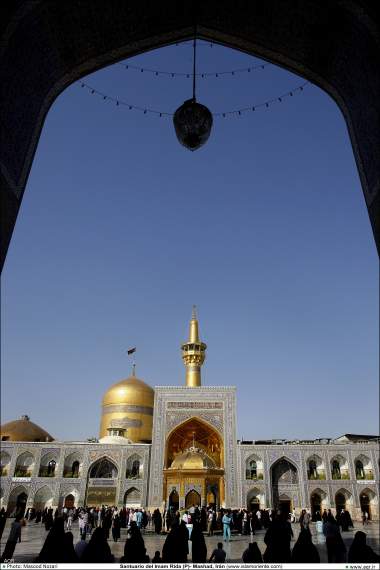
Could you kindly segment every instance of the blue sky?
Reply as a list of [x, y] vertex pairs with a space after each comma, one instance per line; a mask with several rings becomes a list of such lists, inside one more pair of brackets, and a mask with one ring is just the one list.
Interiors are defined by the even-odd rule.
[[[186, 336], [192, 305], [197, 304], [202, 338], [209, 346], [203, 371], [203, 385], [236, 385], [238, 393], [238, 436], [248, 439], [335, 436], [345, 433], [374, 433], [378, 432], [378, 263], [373, 237], [345, 122], [335, 103], [318, 88], [309, 84], [303, 92], [278, 104], [236, 118], [216, 119], [208, 144], [193, 154], [178, 144], [170, 118], [162, 118], [124, 109], [89, 93], [77, 82], [64, 91], [52, 106], [44, 126], [2, 276], [2, 422], [25, 413], [59, 439], [81, 439], [98, 435], [101, 397], [108, 386], [131, 373], [126, 348], [137, 345], [137, 374], [151, 385], [183, 385], [185, 376], [179, 348]], [[251, 73], [198, 80], [198, 99], [215, 112], [243, 107], [273, 98], [302, 83], [303, 79], [273, 65]], [[135, 104], [172, 112], [191, 95], [191, 79], [157, 77], [115, 65], [88, 76], [85, 81], [101, 91]], [[160, 69], [191, 72], [191, 46], [171, 46], [133, 58], [132, 64]], [[253, 57], [222, 47], [199, 46], [199, 69], [207, 71], [235, 69], [260, 62]]]

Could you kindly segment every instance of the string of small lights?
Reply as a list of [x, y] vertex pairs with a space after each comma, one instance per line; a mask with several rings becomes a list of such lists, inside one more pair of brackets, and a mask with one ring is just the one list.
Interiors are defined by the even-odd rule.
[[[241, 68], [237, 68], [230, 70], [206, 72], [199, 72], [195, 74], [198, 78], [206, 79], [209, 78], [216, 78], [226, 76], [236, 76], [243, 73], [248, 73], [264, 69], [272, 64], [267, 63]], [[149, 73], [157, 77], [162, 76], [160, 77], [176, 78], [180, 77], [189, 79], [193, 77], [193, 73], [178, 72], [141, 67], [129, 64], [121, 63], [117, 64], [127, 70], [131, 70], [142, 73]]]
[[[280, 95], [262, 102], [256, 103], [242, 108], [212, 113], [213, 117], [218, 118], [237, 117], [261, 109], [266, 109], [275, 104], [282, 103], [284, 99], [290, 98], [297, 94], [300, 94], [309, 83], [310, 82], [305, 82]], [[96, 95], [104, 101], [107, 101], [113, 103], [118, 107], [123, 107], [129, 110], [133, 110], [141, 112], [144, 114], [152, 114], [161, 117], [173, 117], [174, 113], [141, 106], [127, 102], [117, 97], [114, 97], [96, 89], [90, 85], [81, 81], [80, 86], [92, 95]]]
[[[202, 47], [213, 48], [214, 46], [218, 46], [220, 45], [215, 43], [204, 41], [206, 40], [198, 40], [197, 42], [198, 46]], [[193, 40], [189, 41], [177, 42], [175, 44], [176, 47], [188, 47], [188, 46], [192, 47], [193, 45]], [[224, 46], [219, 46], [222, 47]]]

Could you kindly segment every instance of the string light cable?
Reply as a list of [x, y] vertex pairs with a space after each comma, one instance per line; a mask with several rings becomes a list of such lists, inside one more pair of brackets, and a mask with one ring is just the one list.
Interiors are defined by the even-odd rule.
[[[284, 99], [290, 98], [297, 94], [300, 94], [309, 83], [307, 81], [300, 84], [282, 94], [267, 100], [244, 107], [231, 110], [211, 113], [214, 118], [238, 117], [245, 114], [261, 109], [265, 109], [277, 104], [282, 103]], [[111, 96], [95, 88], [87, 83], [82, 81], [80, 84], [81, 88], [85, 89], [89, 94], [97, 96], [106, 102], [107, 101], [113, 103], [118, 107], [123, 107], [129, 110], [133, 110], [148, 114], [155, 115], [159, 117], [173, 117], [174, 113], [170, 112], [142, 106], [127, 102], [120, 98]]]
[[[244, 73], [249, 73], [258, 70], [264, 70], [266, 67], [271, 65], [269, 62], [264, 64], [254, 65], [249, 67], [237, 68], [231, 70], [204, 72], [195, 73], [197, 77], [205, 79], [210, 78], [216, 78], [226, 76], [235, 76]], [[142, 73], [144, 72], [152, 74], [157, 77], [162, 76], [172, 78], [180, 77], [189, 79], [193, 77], [193, 73], [179, 72], [170, 71], [144, 67], [140, 67], [135, 65], [121, 63], [116, 64], [122, 67], [126, 70], [133, 70]]]

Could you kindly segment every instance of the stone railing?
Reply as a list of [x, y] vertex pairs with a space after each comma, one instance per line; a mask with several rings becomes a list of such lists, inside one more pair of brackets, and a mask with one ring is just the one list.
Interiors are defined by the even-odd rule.
[[350, 478], [350, 476], [348, 472], [341, 471], [343, 472], [339, 473], [332, 473], [332, 479], [335, 480], [349, 480]]
[[41, 477], [55, 477], [55, 470], [52, 470], [47, 467], [40, 467], [39, 474], [38, 476]]
[[316, 473], [312, 473], [308, 472], [308, 480], [326, 480], [326, 475], [324, 471], [319, 471]]
[[126, 472], [126, 479], [141, 479], [142, 477], [140, 473], [132, 473], [132, 471], [128, 470]]
[[251, 474], [251, 472], [250, 471], [246, 471], [246, 480], [263, 480], [264, 478], [264, 477], [263, 473]]
[[364, 471], [364, 473], [358, 474], [356, 474], [356, 479], [359, 480], [374, 480], [374, 475], [373, 471], [371, 471], [367, 470], [369, 471]]
[[28, 469], [30, 468], [22, 467], [17, 467], [15, 468], [14, 477], [30, 477], [32, 476], [32, 472]]
[[63, 473], [63, 477], [66, 478], [79, 478], [79, 473], [70, 471], [64, 471]]

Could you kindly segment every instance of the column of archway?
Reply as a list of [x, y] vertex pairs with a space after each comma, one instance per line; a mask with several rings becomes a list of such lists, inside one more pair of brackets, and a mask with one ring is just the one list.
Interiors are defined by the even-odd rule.
[[371, 449], [370, 452], [371, 459], [373, 467], [374, 475], [376, 481], [379, 481], [380, 479], [380, 472], [379, 455], [376, 455], [376, 453], [374, 449]]
[[297, 469], [299, 472], [298, 477], [300, 482], [299, 486], [301, 491], [301, 509], [309, 509], [311, 505], [311, 500], [309, 494], [309, 490], [307, 470], [306, 462], [303, 454], [301, 452], [301, 458], [300, 463]]
[[17, 450], [17, 448], [14, 448], [11, 456], [11, 460], [9, 466], [9, 477], [13, 477], [14, 476], [15, 468], [17, 460], [18, 455], [20, 454]]
[[273, 508], [272, 486], [271, 481], [271, 471], [270, 467], [268, 450], [265, 450], [264, 474], [265, 492], [265, 508]]
[[126, 474], [128, 457], [128, 453], [123, 453], [120, 463], [120, 473], [118, 473], [117, 481], [116, 498], [116, 504], [119, 509], [124, 507], [124, 496], [126, 491], [124, 483], [126, 478]]
[[[30, 450], [34, 458], [34, 465], [31, 477], [31, 480], [39, 475], [40, 464], [42, 455], [42, 451], [41, 448], [33, 448], [33, 450]], [[34, 496], [36, 491], [31, 484], [28, 496], [26, 505], [26, 509], [33, 508], [34, 504]]]
[[8, 485], [4, 487], [3, 505], [6, 511], [8, 508], [9, 498], [11, 493], [11, 489], [12, 487], [11, 482], [14, 475], [15, 467], [18, 455], [19, 455], [16, 448], [13, 448], [13, 452], [11, 452], [11, 460], [9, 464], [9, 470], [8, 475], [10, 479], [8, 480], [10, 481]]
[[57, 479], [63, 477], [64, 465], [65, 456], [63, 447], [59, 451], [57, 458], [58, 466], [55, 470], [55, 475]]
[[55, 510], [55, 508], [59, 507], [60, 495], [60, 480], [63, 476], [64, 462], [64, 451], [62, 448], [58, 450], [57, 459], [58, 468], [56, 467], [53, 480], [54, 481], [53, 486], [53, 499], [52, 506]]
[[33, 454], [34, 460], [34, 465], [33, 470], [31, 476], [32, 478], [37, 477], [39, 476], [39, 472], [42, 455], [42, 449], [38, 447], [37, 448], [33, 448], [33, 450], [29, 452]]
[[89, 450], [85, 448], [82, 452], [82, 468], [80, 482], [78, 500], [78, 505], [83, 506], [86, 499], [87, 483], [89, 467]]
[[355, 458], [356, 454], [354, 450], [348, 450], [348, 458], [349, 470], [352, 492], [353, 502], [352, 507], [352, 511], [351, 515], [353, 519], [360, 520], [361, 518], [360, 493], [358, 489], [357, 481], [356, 477]]

